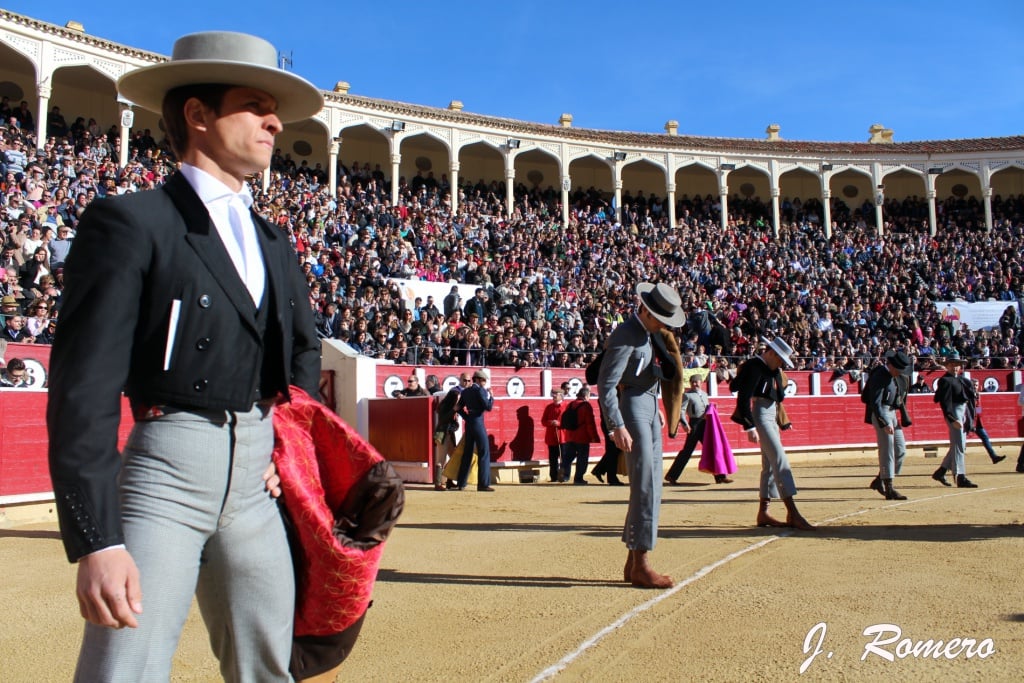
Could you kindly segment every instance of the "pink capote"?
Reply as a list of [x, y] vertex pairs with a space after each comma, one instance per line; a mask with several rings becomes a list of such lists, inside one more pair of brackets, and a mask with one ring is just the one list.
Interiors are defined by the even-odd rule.
[[723, 426], [714, 404], [710, 402], [705, 417], [705, 428], [702, 445], [702, 451], [699, 466], [700, 471], [716, 475], [728, 475], [737, 471], [737, 466]]
[[383, 456], [342, 420], [294, 385], [290, 389], [291, 401], [276, 406], [274, 414], [275, 446], [273, 457], [281, 480], [282, 500], [293, 522], [304, 560], [296, 569], [297, 586], [295, 624], [295, 636], [326, 635], [343, 631], [357, 621], [368, 608], [384, 545], [383, 541], [371, 548], [350, 547], [335, 535], [336, 511], [342, 508], [347, 496], [364, 478], [374, 465], [383, 461]]

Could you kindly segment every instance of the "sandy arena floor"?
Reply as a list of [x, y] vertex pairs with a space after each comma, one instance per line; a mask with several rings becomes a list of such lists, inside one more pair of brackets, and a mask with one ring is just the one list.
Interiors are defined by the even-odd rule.
[[[678, 586], [668, 591], [634, 590], [619, 581], [626, 550], [619, 539], [628, 487], [500, 484], [496, 493], [443, 492], [410, 486], [406, 511], [387, 549], [364, 632], [339, 681], [412, 681], [1019, 681], [1024, 675], [1024, 594], [1021, 565], [1024, 560], [1024, 475], [1014, 474], [1012, 458], [996, 466], [972, 451], [967, 465], [979, 489], [944, 488], [929, 478], [937, 461], [911, 454], [897, 486], [910, 500], [890, 503], [866, 488], [876, 466], [868, 459], [828, 462], [818, 459], [795, 463], [801, 512], [821, 529], [815, 533], [755, 529], [757, 462], [744, 457], [733, 485], [713, 485], [709, 476], [687, 468], [686, 486], [664, 489], [659, 547], [651, 555], [656, 568], [675, 577]], [[82, 626], [73, 594], [74, 570], [64, 560], [54, 523], [0, 529], [1, 600], [9, 614], [0, 635], [0, 682], [70, 681]], [[193, 609], [175, 664], [174, 681], [219, 681], [197, 611]], [[916, 643], [943, 640], [940, 652], [913, 651]], [[780, 502], [772, 510], [784, 517]]]

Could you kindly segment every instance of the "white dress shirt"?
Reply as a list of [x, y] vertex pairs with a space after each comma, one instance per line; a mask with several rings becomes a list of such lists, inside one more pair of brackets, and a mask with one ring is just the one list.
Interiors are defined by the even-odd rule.
[[256, 229], [250, 211], [253, 201], [248, 185], [243, 185], [242, 191], [236, 193], [219, 180], [197, 167], [183, 163], [181, 171], [205, 205], [230, 258], [256, 306], [260, 305], [264, 293], [266, 276], [263, 258], [256, 235]]

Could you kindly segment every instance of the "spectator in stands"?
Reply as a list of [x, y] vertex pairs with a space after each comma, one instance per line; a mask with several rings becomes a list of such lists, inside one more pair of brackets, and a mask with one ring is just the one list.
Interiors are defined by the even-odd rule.
[[52, 345], [55, 337], [57, 325], [57, 318], [50, 318], [47, 322], [47, 326], [36, 338], [35, 343], [43, 345]]
[[6, 321], [11, 317], [22, 315], [21, 305], [15, 296], [9, 294], [3, 296], [0, 300], [0, 325], [6, 325]]
[[67, 123], [58, 106], [54, 106], [49, 113], [47, 117], [47, 121], [46, 136], [51, 137], [63, 138], [68, 135], [69, 131]]
[[16, 244], [10, 241], [8, 241], [3, 244], [2, 254], [0, 254], [0, 268], [4, 269], [11, 268], [19, 269], [24, 262], [24, 259]]
[[20, 314], [7, 315], [3, 329], [0, 333], [0, 340], [12, 343], [34, 343], [35, 339], [26, 328], [26, 318]]
[[41, 298], [37, 298], [30, 303], [28, 307], [26, 321], [26, 329], [29, 335], [33, 337], [37, 337], [45, 330], [48, 325], [50, 310], [49, 302], [45, 299]]
[[[49, 263], [49, 254], [43, 246], [38, 246], [33, 253], [33, 258], [25, 263], [19, 271], [19, 282], [23, 290], [35, 297], [42, 296], [42, 278], [51, 274]], [[34, 228], [32, 233], [37, 233], [39, 228]]]
[[16, 137], [4, 152], [4, 161], [7, 172], [13, 174], [14, 178], [19, 181], [21, 180], [28, 161], [23, 142], [20, 137]]
[[443, 300], [443, 312], [445, 320], [449, 319], [453, 312], [460, 308], [461, 296], [457, 285], [453, 285], [450, 290], [448, 295], [445, 296]]
[[19, 358], [11, 358], [0, 372], [0, 387], [7, 388], [28, 388], [30, 379], [25, 362]]

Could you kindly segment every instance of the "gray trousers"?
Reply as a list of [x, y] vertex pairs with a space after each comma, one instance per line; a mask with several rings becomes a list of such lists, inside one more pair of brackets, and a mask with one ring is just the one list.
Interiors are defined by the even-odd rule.
[[620, 405], [625, 425], [632, 439], [632, 449], [627, 455], [627, 462], [630, 492], [626, 518], [622, 538], [629, 550], [652, 551], [656, 545], [662, 489], [663, 462], [661, 424], [657, 409], [657, 396], [649, 393], [627, 397], [624, 392]]
[[758, 397], [753, 400], [752, 409], [753, 418], [758, 436], [762, 459], [762, 466], [759, 487], [760, 498], [788, 498], [794, 496], [797, 491], [787, 455], [781, 442], [779, 426], [776, 421], [777, 405], [774, 401]]
[[952, 422], [946, 421], [948, 431], [950, 446], [941, 464], [942, 467], [948, 470], [955, 476], [966, 475], [965, 464], [966, 433], [963, 427], [963, 423], [966, 416], [966, 403], [956, 407], [955, 415], [961, 424], [961, 428], [956, 428]]
[[272, 457], [273, 439], [271, 411], [256, 408], [246, 413], [168, 411], [165, 416], [135, 424], [123, 454], [120, 489], [125, 544], [139, 570], [143, 594], [143, 613], [137, 617], [140, 627], [115, 630], [87, 623], [75, 678], [83, 683], [118, 681], [126, 683], [168, 682], [172, 660], [192, 601], [195, 594], [225, 681], [241, 683], [291, 681], [288, 669], [292, 641], [295, 595], [293, 567], [281, 515], [261, 478]]
[[898, 424], [898, 419], [893, 409], [885, 409], [880, 418], [890, 424], [896, 424], [893, 434], [887, 434], [884, 428], [879, 425], [876, 420], [872, 421], [876, 436], [876, 440], [878, 447], [879, 475], [880, 479], [893, 479], [901, 470], [906, 451], [905, 441], [902, 428]]

